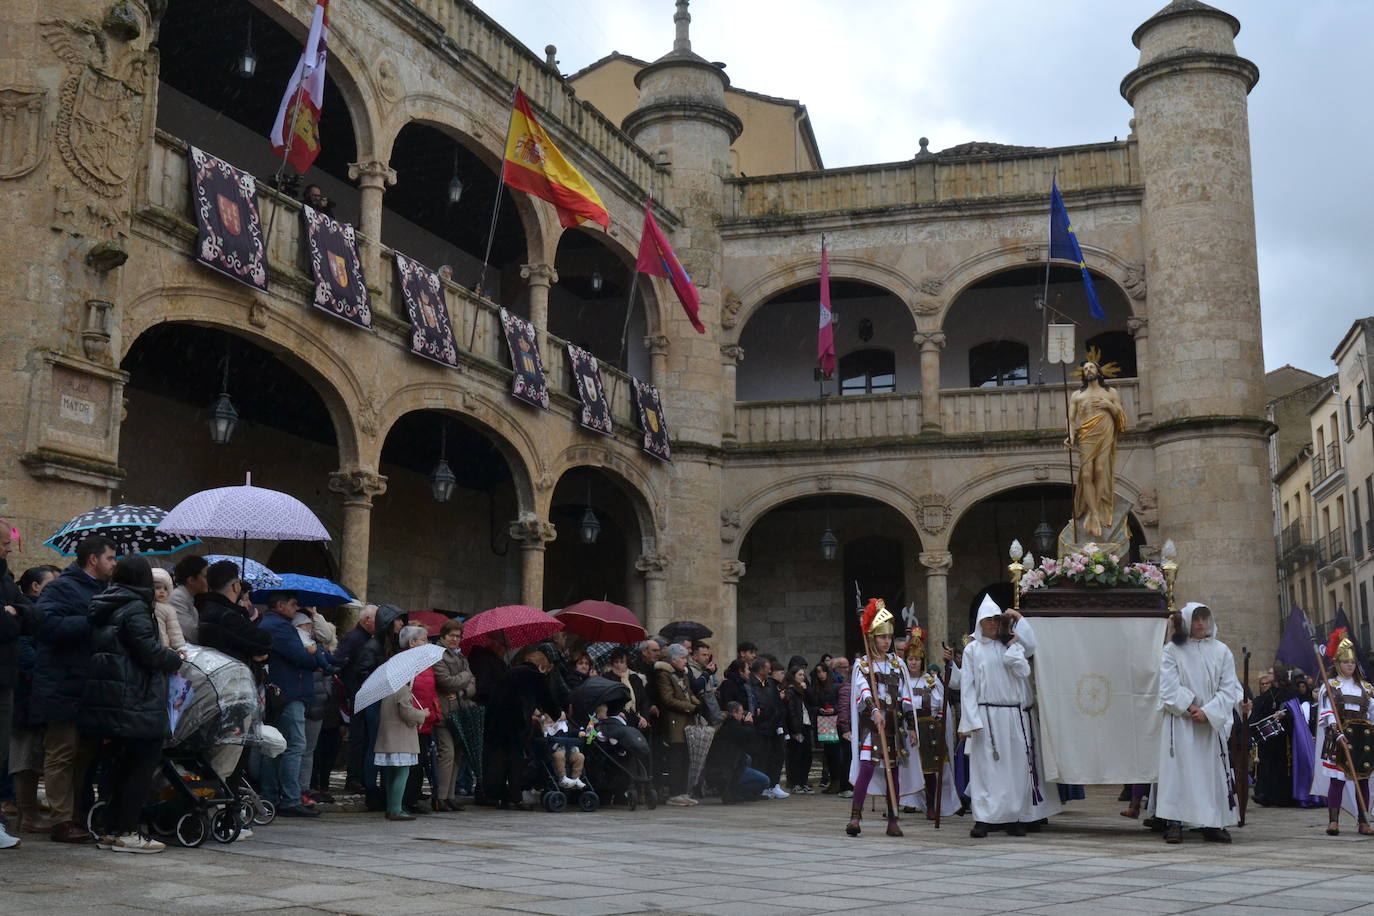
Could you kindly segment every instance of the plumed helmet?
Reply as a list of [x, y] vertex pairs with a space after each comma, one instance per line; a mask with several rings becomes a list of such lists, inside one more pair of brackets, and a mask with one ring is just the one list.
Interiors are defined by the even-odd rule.
[[1356, 651], [1353, 642], [1348, 638], [1346, 628], [1342, 627], [1332, 633], [1328, 641], [1326, 655], [1338, 662], [1357, 661]]
[[912, 628], [909, 634], [909, 643], [907, 653], [908, 658], [914, 657], [924, 659], [926, 652], [926, 631], [921, 627], [917, 626]]
[[894, 615], [886, 608], [884, 600], [880, 598], [869, 599], [860, 621], [862, 632], [867, 636], [894, 635]]

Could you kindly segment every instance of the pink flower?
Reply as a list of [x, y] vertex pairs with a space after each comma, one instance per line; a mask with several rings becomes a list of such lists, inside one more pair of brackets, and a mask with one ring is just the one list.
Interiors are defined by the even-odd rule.
[[1104, 567], [1101, 563], [1094, 565], [1093, 570], [1094, 574], [1102, 574], [1104, 571]]

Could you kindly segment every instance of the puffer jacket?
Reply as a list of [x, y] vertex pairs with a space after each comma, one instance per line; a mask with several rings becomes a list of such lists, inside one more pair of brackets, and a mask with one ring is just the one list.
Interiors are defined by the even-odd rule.
[[394, 605], [386, 604], [379, 606], [376, 616], [373, 635], [351, 659], [344, 671], [344, 685], [350, 698], [354, 696], [370, 674], [386, 660], [385, 641], [389, 639], [394, 641], [395, 635], [391, 633], [395, 620], [408, 621], [408, 615], [400, 608]]
[[81, 731], [91, 735], [127, 739], [164, 740], [170, 733], [167, 703], [167, 675], [180, 670], [180, 655], [161, 645], [152, 609], [152, 591], [116, 583], [93, 600], [88, 619], [93, 633], [91, 662], [76, 720]]
[[72, 562], [60, 576], [45, 586], [36, 604], [41, 617], [35, 637], [37, 651], [30, 708], [32, 724], [36, 725], [73, 722], [84, 691], [92, 654], [91, 628], [88, 618], [93, 598], [104, 590], [106, 586]]
[[[8, 567], [6, 558], [0, 556], [0, 689], [17, 686], [20, 660], [20, 638], [23, 633], [23, 625], [31, 603], [20, 591]], [[15, 608], [16, 614], [12, 615], [2, 609], [7, 605]]]
[[258, 671], [262, 664], [254, 662], [254, 658], [268, 655], [271, 647], [271, 636], [253, 624], [240, 606], [235, 604], [218, 592], [208, 592], [199, 597], [198, 603], [198, 630], [200, 645], [220, 651]]
[[[433, 668], [436, 688], [441, 708], [445, 716], [458, 708], [472, 706], [476, 691], [476, 683], [466, 659], [460, 652], [447, 648], [444, 655]], [[449, 700], [448, 696], [454, 696], [457, 700]]]
[[700, 701], [690, 690], [687, 670], [677, 671], [668, 661], [657, 661], [654, 666], [655, 683], [660, 706], [659, 727], [663, 739], [670, 744], [680, 744], [686, 741], [685, 728], [693, 723]]

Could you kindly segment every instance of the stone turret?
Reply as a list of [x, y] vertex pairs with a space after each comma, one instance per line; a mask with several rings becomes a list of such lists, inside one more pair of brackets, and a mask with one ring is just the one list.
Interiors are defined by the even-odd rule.
[[1156, 467], [1162, 535], [1174, 538], [1181, 556], [1180, 597], [1213, 605], [1234, 648], [1246, 645], [1267, 662], [1277, 639], [1276, 583], [1271, 540], [1272, 515], [1267, 472], [1263, 366], [1247, 99], [1260, 74], [1256, 65], [1236, 54], [1234, 40], [1241, 26], [1234, 16], [1195, 0], [1175, 0], [1134, 30], [1133, 42], [1140, 50], [1139, 66], [1122, 80], [1121, 93], [1133, 107], [1145, 191], [1142, 222], [1149, 290], [1148, 311]]
[[[670, 169], [667, 202], [683, 220], [680, 227], [665, 226], [676, 252], [701, 293], [700, 316], [708, 331], [702, 336], [691, 327], [666, 283], [658, 284], [667, 321], [659, 340], [651, 342], [651, 351], [667, 347], [660, 378], [667, 418], [676, 443], [672, 488], [674, 511], [660, 551], [669, 558], [667, 573], [673, 617], [722, 622], [721, 550], [718, 536], [722, 469], [716, 451], [721, 444], [723, 359], [719, 339], [723, 268], [722, 245], [716, 225], [724, 203], [724, 179], [729, 172], [730, 146], [744, 129], [740, 119], [726, 108], [725, 91], [730, 81], [720, 66], [691, 51], [688, 0], [678, 0], [674, 17], [676, 35], [672, 50], [637, 73], [639, 102], [622, 123], [626, 132]], [[649, 621], [651, 630], [664, 621]], [[733, 637], [717, 629], [717, 637]]]

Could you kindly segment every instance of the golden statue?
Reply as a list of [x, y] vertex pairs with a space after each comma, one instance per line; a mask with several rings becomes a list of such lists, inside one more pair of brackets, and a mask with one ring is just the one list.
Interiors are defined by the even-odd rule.
[[1080, 462], [1074, 494], [1073, 513], [1090, 539], [1098, 539], [1113, 527], [1115, 512], [1115, 460], [1118, 435], [1126, 428], [1126, 417], [1119, 394], [1105, 384], [1105, 374], [1096, 353], [1092, 351], [1080, 366], [1082, 387], [1069, 398], [1068, 435], [1064, 443], [1066, 447], [1077, 451]]

